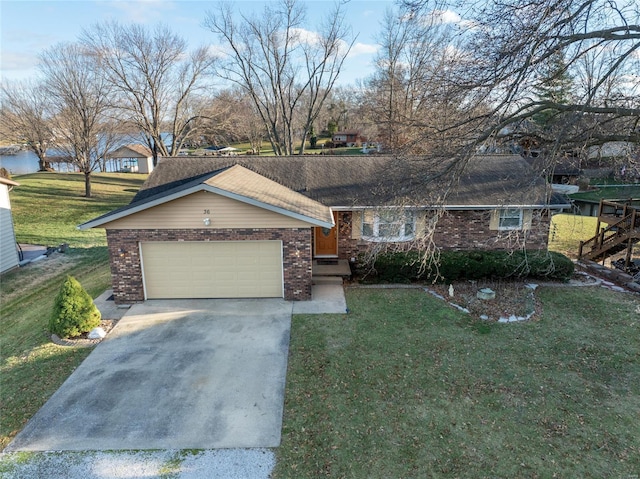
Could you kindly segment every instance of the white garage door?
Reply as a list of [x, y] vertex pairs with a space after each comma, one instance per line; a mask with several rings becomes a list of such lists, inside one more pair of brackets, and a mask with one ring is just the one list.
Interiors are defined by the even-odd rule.
[[238, 298], [283, 297], [282, 246], [281, 241], [230, 241], [228, 242], [150, 242], [141, 244], [143, 269], [146, 297], [150, 299], [191, 298]]

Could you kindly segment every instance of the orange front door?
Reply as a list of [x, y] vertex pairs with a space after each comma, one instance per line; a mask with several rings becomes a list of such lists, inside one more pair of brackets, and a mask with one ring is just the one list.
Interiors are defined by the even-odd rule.
[[315, 256], [337, 256], [338, 250], [337, 220], [337, 213], [333, 212], [335, 225], [332, 229], [327, 228], [317, 227], [314, 228], [315, 252]]

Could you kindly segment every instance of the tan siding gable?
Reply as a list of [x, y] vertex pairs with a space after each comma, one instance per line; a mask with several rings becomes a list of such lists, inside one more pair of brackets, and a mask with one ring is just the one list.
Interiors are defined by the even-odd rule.
[[203, 229], [204, 225], [204, 219], [209, 218], [211, 223], [207, 228], [296, 228], [312, 226], [306, 222], [209, 192], [202, 191], [180, 198], [105, 224], [104, 229]]

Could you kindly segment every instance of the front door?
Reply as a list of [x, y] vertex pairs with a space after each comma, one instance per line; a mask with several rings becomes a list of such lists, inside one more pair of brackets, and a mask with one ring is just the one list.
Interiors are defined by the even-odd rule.
[[314, 227], [315, 257], [333, 257], [337, 256], [338, 252], [337, 216], [336, 212], [333, 213], [335, 226], [331, 228]]

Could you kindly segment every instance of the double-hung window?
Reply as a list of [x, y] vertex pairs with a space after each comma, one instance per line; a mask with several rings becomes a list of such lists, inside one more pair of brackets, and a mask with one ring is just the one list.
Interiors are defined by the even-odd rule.
[[499, 212], [499, 219], [498, 230], [518, 230], [522, 229], [523, 225], [523, 213], [522, 209], [508, 208], [506, 209], [501, 209]]
[[413, 211], [408, 211], [401, 209], [389, 209], [387, 210], [365, 210], [363, 214], [362, 231], [362, 238], [372, 241], [405, 241], [413, 239], [415, 235], [415, 215]]

